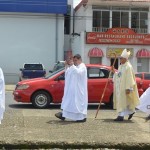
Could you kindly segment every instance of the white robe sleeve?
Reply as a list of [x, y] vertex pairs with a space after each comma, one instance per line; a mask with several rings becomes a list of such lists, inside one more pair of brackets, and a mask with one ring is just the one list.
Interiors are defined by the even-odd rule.
[[3, 72], [1, 68], [0, 69], [0, 123], [3, 118], [3, 114], [5, 110], [5, 85]]

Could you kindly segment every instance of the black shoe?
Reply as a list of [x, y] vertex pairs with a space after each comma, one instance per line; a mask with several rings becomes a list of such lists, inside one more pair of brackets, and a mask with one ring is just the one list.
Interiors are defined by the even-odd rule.
[[115, 119], [113, 120], [116, 121], [123, 121], [124, 119], [124, 117], [120, 116], [119, 116]]
[[82, 119], [84, 120], [78, 120], [75, 122], [86, 122], [86, 118]]
[[146, 122], [150, 120], [150, 115], [146, 117], [145, 120]]
[[62, 116], [62, 112], [58, 112], [60, 113], [56, 113], [55, 116], [60, 119], [63, 120], [65, 120], [65, 117]]
[[135, 113], [134, 111], [134, 113], [130, 114], [128, 118], [129, 121], [131, 118], [132, 118]]

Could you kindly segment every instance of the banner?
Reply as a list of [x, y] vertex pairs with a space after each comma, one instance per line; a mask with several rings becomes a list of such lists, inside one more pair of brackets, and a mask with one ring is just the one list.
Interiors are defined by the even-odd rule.
[[129, 45], [150, 45], [150, 34], [139, 34], [135, 33], [132, 29], [126, 28], [111, 28], [106, 32], [87, 32], [86, 35], [86, 43], [89, 44], [112, 44]]

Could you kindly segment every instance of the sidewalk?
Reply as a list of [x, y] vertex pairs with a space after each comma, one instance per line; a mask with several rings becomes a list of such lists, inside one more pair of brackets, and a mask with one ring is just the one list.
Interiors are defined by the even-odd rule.
[[116, 116], [115, 110], [100, 110], [98, 117], [94, 119], [95, 114], [95, 110], [91, 110], [87, 111], [91, 114], [88, 115], [87, 122], [83, 123], [78, 123], [70, 121], [62, 121], [58, 119], [54, 116], [58, 110], [53, 108], [47, 109], [42, 109], [42, 110], [24, 107], [24, 108], [18, 106], [17, 107], [9, 106], [14, 108], [10, 109], [5, 112], [4, 120], [0, 126], [0, 148], [11, 149], [77, 149], [89, 149], [87, 150], [105, 148], [110, 149], [145, 150], [150, 150], [150, 123], [144, 121], [144, 114], [140, 112], [137, 112], [131, 121], [126, 120], [122, 122], [114, 122], [113, 120]]
[[8, 91], [13, 91], [14, 90], [16, 85], [5, 85], [5, 90]]
[[[95, 120], [95, 115], [96, 109], [90, 108], [88, 110], [88, 115], [87, 122], [83, 123], [78, 123], [70, 121], [61, 121], [55, 117], [55, 113], [57, 113], [59, 108], [51, 107], [47, 109], [35, 109], [29, 105], [23, 104], [17, 103], [19, 104], [10, 104], [4, 115], [4, 120], [2, 120], [2, 124], [0, 126], [0, 149], [4, 148], [5, 149], [77, 149], [86, 149], [90, 150], [94, 149], [99, 150], [102, 148], [103, 150], [112, 149], [140, 150], [150, 150], [150, 122], [145, 122], [145, 118], [146, 114], [139, 111], [137, 111], [131, 120], [126, 120], [122, 122], [114, 122], [113, 119], [116, 118], [116, 110], [100, 109], [99, 114]], [[6, 91], [13, 91], [16, 85], [6, 85]]]

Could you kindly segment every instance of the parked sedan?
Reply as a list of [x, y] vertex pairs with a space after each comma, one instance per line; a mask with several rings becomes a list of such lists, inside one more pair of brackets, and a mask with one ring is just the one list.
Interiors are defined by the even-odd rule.
[[150, 73], [146, 72], [139, 72], [135, 74], [135, 76], [141, 78], [142, 80], [141, 85], [142, 83], [142, 87], [144, 91], [149, 87], [150, 87]]
[[[17, 84], [15, 89], [13, 93], [14, 97], [14, 99], [18, 102], [28, 103], [32, 103], [34, 107], [40, 108], [44, 108], [49, 106], [50, 103], [61, 103], [61, 102], [63, 95], [64, 89], [65, 71], [63, 67], [62, 69], [55, 72], [46, 77], [27, 80], [22, 81]], [[86, 65], [87, 67], [88, 87], [88, 97], [89, 103], [99, 103], [100, 100], [104, 90], [104, 88], [107, 82], [108, 82], [102, 102], [112, 107], [113, 105], [113, 84], [111, 76], [108, 78], [110, 71], [111, 67], [106, 66], [102, 65], [90, 64], [91, 65]], [[137, 81], [139, 89], [139, 93], [141, 96], [142, 92], [142, 89], [140, 88], [140, 84], [139, 84], [141, 80], [142, 79], [138, 78]]]

